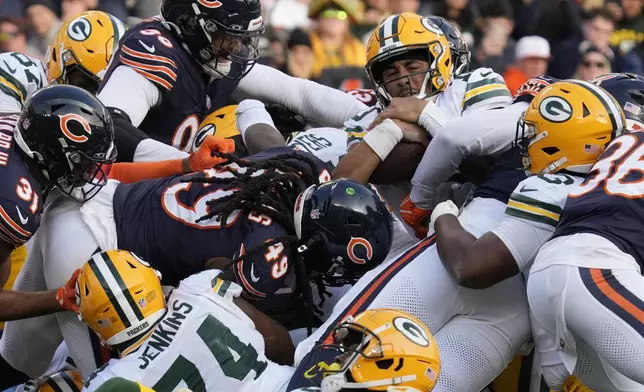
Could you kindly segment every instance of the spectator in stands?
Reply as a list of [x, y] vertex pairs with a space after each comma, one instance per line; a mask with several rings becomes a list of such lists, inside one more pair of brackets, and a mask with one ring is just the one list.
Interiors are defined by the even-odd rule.
[[81, 13], [97, 8], [98, 4], [98, 0], [62, 0], [61, 8], [62, 10], [61, 18], [60, 18], [63, 23], [68, 21], [74, 18]]
[[611, 43], [619, 49], [620, 54], [624, 55], [635, 50], [640, 59], [644, 59], [644, 51], [641, 44], [644, 40], [644, 16], [643, 12], [644, 0], [621, 0], [621, 8], [619, 8], [618, 0], [613, 0], [611, 5], [616, 11], [621, 9], [622, 13], [617, 15], [617, 25], [611, 37]]
[[417, 13], [419, 9], [420, 5], [420, 0], [389, 0], [389, 7], [392, 13], [396, 13], [398, 14], [406, 12], [410, 12]]
[[292, 30], [296, 28], [307, 28], [310, 24], [308, 13], [310, 0], [278, 0], [274, 2], [268, 19], [269, 25], [277, 29]]
[[365, 0], [365, 12], [363, 20], [363, 24], [371, 26], [376, 26], [387, 16], [392, 13], [390, 9], [390, 1], [384, 0]]
[[608, 57], [613, 59], [612, 69], [616, 72], [624, 72], [623, 60], [610, 45], [610, 38], [615, 26], [612, 13], [604, 8], [598, 8], [589, 12], [583, 22], [581, 35], [574, 36], [562, 42], [553, 49], [553, 59], [549, 65], [548, 73], [553, 76], [562, 79], [570, 78], [574, 73], [581, 59], [581, 54], [585, 48], [580, 44], [584, 41], [587, 41]]
[[516, 44], [515, 57], [515, 62], [513, 66], [507, 68], [503, 76], [510, 92], [515, 95], [519, 87], [529, 79], [546, 73], [550, 56], [550, 46], [548, 42], [545, 38], [537, 36], [527, 36], [520, 39]]
[[478, 16], [478, 13], [475, 5], [470, 3], [470, 0], [443, 0], [441, 4], [434, 6], [432, 13], [455, 23], [460, 27], [461, 33], [472, 32], [474, 28], [474, 23]]
[[611, 63], [612, 59], [608, 53], [611, 53], [600, 49], [588, 43], [581, 53], [581, 59], [572, 78], [589, 81], [604, 74], [611, 73]]
[[485, 17], [481, 21], [481, 28], [477, 35], [480, 37], [476, 42], [476, 46], [473, 52], [472, 61], [472, 67], [476, 68], [481, 67], [488, 67], [501, 74], [505, 71], [506, 67], [514, 62], [515, 50], [516, 43], [510, 35], [514, 27], [512, 6], [506, 0], [496, 0], [492, 3], [489, 3], [487, 8], [480, 11], [485, 13]]
[[313, 52], [314, 62], [311, 77], [316, 79], [323, 69], [330, 67], [351, 66], [364, 66], [366, 62], [366, 49], [364, 44], [349, 31], [350, 24], [360, 24], [364, 14], [364, 5], [361, 0], [314, 0], [309, 10], [309, 17], [317, 23], [310, 35], [311, 47]]
[[55, 37], [61, 24], [56, 15], [57, 8], [52, 0], [25, 0], [25, 8], [26, 14], [31, 25], [33, 34], [30, 35], [28, 41], [38, 52], [38, 58], [44, 58], [48, 47]]
[[[515, 10], [515, 28], [513, 35], [517, 40], [523, 36], [536, 35], [546, 38], [549, 42], [552, 48], [564, 40], [572, 36], [581, 36], [581, 23], [582, 25], [580, 1], [568, 0], [514, 0]], [[583, 3], [584, 7], [591, 4], [591, 1], [585, 0]], [[599, 0], [600, 3], [604, 0]]]
[[18, 19], [6, 17], [0, 18], [0, 52], [17, 52], [34, 57], [38, 57], [39, 55], [38, 51], [27, 43], [26, 32], [26, 25]]
[[312, 75], [314, 63], [314, 56], [310, 37], [308, 33], [300, 29], [294, 29], [289, 38], [287, 45], [287, 72], [289, 75], [305, 79], [310, 79]]

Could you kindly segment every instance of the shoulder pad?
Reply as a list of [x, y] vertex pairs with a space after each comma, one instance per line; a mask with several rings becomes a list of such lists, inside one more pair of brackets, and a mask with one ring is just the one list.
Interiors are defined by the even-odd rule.
[[558, 79], [544, 75], [543, 76], [532, 78], [527, 81], [522, 85], [521, 85], [513, 99], [512, 103], [519, 102], [523, 102], [530, 103], [539, 92], [544, 88], [557, 81]]
[[512, 193], [507, 204], [506, 214], [519, 218], [549, 225], [555, 227], [557, 225], [571, 186], [577, 183], [581, 182], [581, 178], [572, 176], [567, 174], [543, 174], [531, 176], [522, 181]]
[[171, 90], [177, 81], [179, 57], [177, 51], [184, 50], [174, 36], [160, 23], [142, 23], [129, 30], [125, 37], [121, 40], [119, 54], [119, 62], [132, 68], [162, 89]]
[[459, 76], [466, 84], [464, 94], [462, 101], [462, 107], [463, 111], [473, 107], [481, 105], [484, 103], [490, 103], [509, 104], [511, 99], [511, 94], [508, 89], [502, 76], [488, 68], [479, 68], [471, 72]]
[[350, 145], [362, 138], [366, 133], [366, 131], [369, 126], [378, 115], [380, 113], [380, 109], [376, 106], [374, 106], [357, 114], [344, 122], [344, 128], [348, 135], [347, 145]]
[[182, 280], [179, 285], [178, 290], [181, 291], [197, 295], [204, 295], [208, 296], [215, 295], [226, 298], [238, 297], [241, 294], [242, 290], [240, 286], [224, 278], [222, 273], [220, 270], [210, 269], [190, 276]]
[[14, 52], [0, 53], [0, 91], [19, 102], [21, 106], [28, 100], [35, 91], [47, 85], [47, 78], [44, 64], [39, 60], [27, 56], [21, 53]]

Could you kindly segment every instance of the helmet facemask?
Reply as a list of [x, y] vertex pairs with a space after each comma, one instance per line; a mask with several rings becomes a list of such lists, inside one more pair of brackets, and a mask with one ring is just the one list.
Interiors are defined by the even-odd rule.
[[[395, 50], [380, 58], [376, 57], [370, 64], [367, 64], [367, 70], [370, 80], [376, 88], [376, 93], [381, 104], [386, 107], [394, 97], [414, 96], [420, 99], [426, 99], [443, 91], [447, 84], [438, 69], [438, 62], [441, 56], [443, 50], [439, 41], [434, 41], [424, 45], [420, 45], [412, 47], [406, 47], [401, 50]], [[409, 71], [407, 74], [385, 82], [383, 75], [387, 69], [397, 62], [407, 60], [419, 60], [427, 63], [427, 67], [416, 70]], [[406, 83], [407, 91], [401, 91], [394, 96], [388, 91], [394, 83], [399, 83], [402, 79], [406, 79]], [[421, 84], [417, 90], [413, 87], [412, 78], [417, 75], [425, 75]]]
[[179, 26], [184, 42], [195, 58], [202, 66], [205, 72], [215, 78], [225, 78], [239, 80], [251, 70], [259, 58], [259, 40], [265, 29], [262, 16], [250, 22], [248, 27], [235, 24], [228, 26], [204, 14], [196, 3], [191, 3], [195, 16], [183, 17]]

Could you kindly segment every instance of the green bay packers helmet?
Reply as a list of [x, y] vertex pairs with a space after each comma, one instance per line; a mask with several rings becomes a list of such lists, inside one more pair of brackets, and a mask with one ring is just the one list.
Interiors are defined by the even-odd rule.
[[117, 50], [119, 41], [126, 29], [125, 25], [116, 17], [101, 11], [89, 11], [80, 14], [75, 18], [63, 24], [49, 48], [47, 54], [47, 75], [50, 83], [75, 85], [93, 93], [97, 91], [100, 82], [113, 54]]
[[407, 78], [419, 74], [426, 74], [425, 78], [417, 96], [422, 99], [442, 92], [447, 86], [450, 80], [452, 71], [452, 59], [449, 44], [444, 34], [438, 26], [428, 18], [412, 13], [403, 13], [390, 15], [377, 27], [371, 35], [367, 46], [367, 60], [366, 69], [370, 80], [376, 88], [376, 92], [379, 99], [384, 106], [388, 105], [392, 97], [383, 78], [383, 73], [386, 67], [396, 61], [418, 57], [428, 62], [428, 67], [388, 82], [392, 83], [403, 78]]
[[76, 288], [80, 316], [105, 344], [110, 346], [122, 343], [140, 336], [151, 330], [158, 320], [162, 318], [166, 311], [166, 305], [160, 282], [161, 274], [132, 252], [117, 250], [109, 250], [94, 255], [82, 266]]
[[346, 320], [337, 325], [333, 333], [334, 343], [323, 347], [337, 350], [341, 354], [336, 360], [338, 366], [333, 366], [321, 383], [322, 390], [326, 392], [349, 392], [358, 389], [365, 391], [387, 391], [428, 392], [433, 389], [438, 378], [440, 369], [440, 358], [438, 346], [427, 327], [420, 321], [408, 313], [392, 309], [370, 309]]
[[550, 173], [565, 170], [586, 175], [601, 154], [606, 145], [615, 137], [625, 132], [626, 123], [624, 113], [615, 99], [604, 89], [589, 82], [574, 80], [565, 80], [548, 85], [536, 95], [518, 123], [515, 143], [521, 152], [523, 168], [533, 174]]

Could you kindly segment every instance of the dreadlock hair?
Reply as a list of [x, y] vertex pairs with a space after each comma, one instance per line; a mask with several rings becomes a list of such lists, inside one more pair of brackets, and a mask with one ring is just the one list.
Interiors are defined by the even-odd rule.
[[[288, 235], [273, 239], [234, 257], [231, 263], [236, 263], [260, 252], [264, 252], [272, 245], [281, 243], [285, 246], [294, 247], [296, 280], [300, 283], [296, 286], [295, 294], [304, 296], [309, 313], [308, 334], [312, 333], [314, 318], [313, 312], [314, 308], [309, 278], [303, 260], [297, 249], [299, 240], [296, 235], [293, 212], [296, 200], [301, 191], [312, 185], [319, 185], [318, 167], [314, 160], [302, 154], [291, 153], [278, 155], [266, 159], [254, 161], [241, 159], [231, 154], [215, 152], [215, 156], [227, 159], [227, 163], [215, 165], [215, 169], [231, 173], [233, 177], [228, 179], [201, 177], [184, 180], [185, 182], [204, 183], [227, 183], [238, 190], [225, 197], [207, 202], [209, 212], [195, 221], [198, 222], [215, 218], [222, 222], [226, 222], [229, 216], [236, 211], [246, 214], [253, 212], [265, 215], [278, 223], [287, 231]], [[230, 163], [235, 163], [239, 168], [232, 167]], [[304, 188], [301, 188], [300, 182], [304, 182]]]

